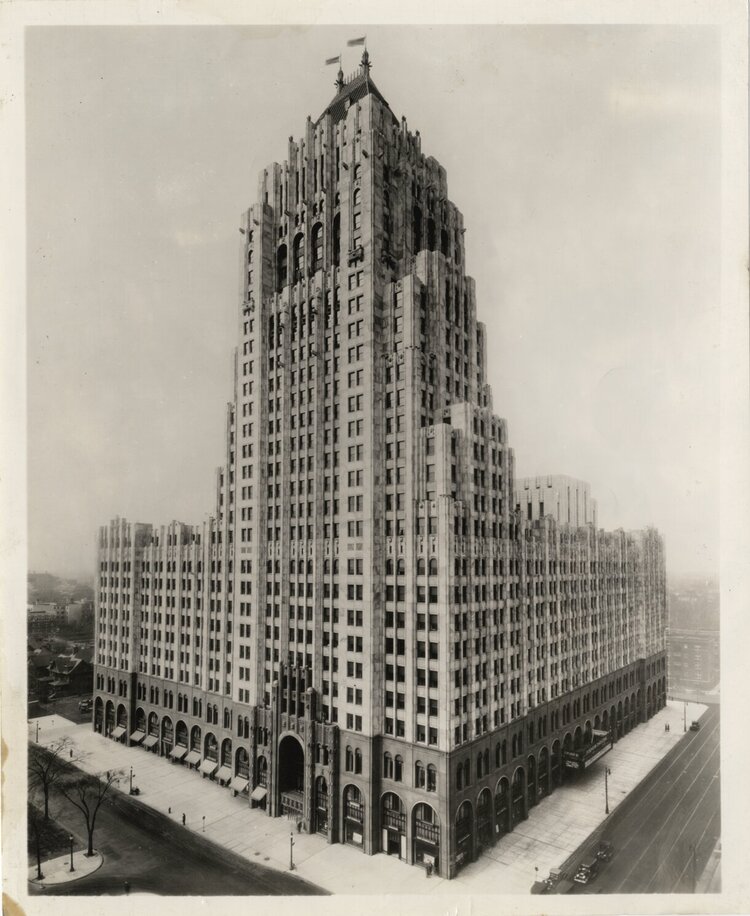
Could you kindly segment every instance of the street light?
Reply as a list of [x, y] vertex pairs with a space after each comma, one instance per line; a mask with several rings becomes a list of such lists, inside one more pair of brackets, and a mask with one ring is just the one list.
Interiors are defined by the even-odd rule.
[[290, 870], [294, 870], [293, 855], [293, 848], [295, 844], [294, 839], [294, 835], [292, 830], [290, 830]]
[[39, 734], [40, 724], [38, 720], [37, 719], [36, 726], [36, 742], [38, 745], [39, 741]]
[[130, 768], [129, 785], [129, 794], [132, 795], [133, 793], [133, 775], [134, 777], [133, 768], [131, 764]]
[[608, 794], [608, 776], [611, 775], [611, 770], [609, 767], [605, 767], [605, 814], [609, 815]]
[[202, 832], [205, 832], [205, 816], [202, 816]]
[[70, 867], [69, 872], [75, 872], [73, 861], [73, 845], [74, 839], [73, 834], [69, 835], [70, 851]]

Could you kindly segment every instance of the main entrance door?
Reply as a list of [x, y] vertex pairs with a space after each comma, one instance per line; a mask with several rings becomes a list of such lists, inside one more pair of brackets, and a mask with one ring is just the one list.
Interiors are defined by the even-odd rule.
[[293, 735], [286, 735], [279, 744], [279, 778], [280, 812], [288, 817], [302, 818], [304, 814], [304, 753], [301, 743]]

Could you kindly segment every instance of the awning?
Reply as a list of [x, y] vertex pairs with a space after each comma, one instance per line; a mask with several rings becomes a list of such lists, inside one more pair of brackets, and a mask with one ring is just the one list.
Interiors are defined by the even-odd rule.
[[130, 734], [130, 740], [136, 744], [140, 744], [144, 740], [145, 736], [145, 731], [136, 731]]
[[144, 739], [143, 746], [150, 749], [157, 744], [158, 740], [158, 736], [154, 735], [149, 735]]
[[227, 781], [231, 780], [232, 776], [232, 771], [230, 766], [222, 766], [218, 771], [216, 775], [218, 780]]
[[114, 739], [118, 739], [124, 735], [126, 731], [125, 727], [121, 726], [117, 726], [110, 735]]
[[265, 799], [267, 792], [266, 788], [262, 786], [256, 786], [253, 791], [251, 795], [251, 799], [255, 801], [261, 801]]
[[200, 752], [194, 750], [190, 751], [184, 761], [190, 765], [194, 765], [199, 763], [201, 759]]
[[186, 747], [177, 745], [170, 752], [169, 756], [178, 761], [182, 760], [188, 752]]
[[230, 784], [231, 788], [239, 793], [243, 792], [247, 789], [248, 785], [248, 780], [240, 776], [235, 776], [232, 780]]
[[206, 775], [210, 775], [214, 773], [218, 766], [218, 762], [207, 758], [201, 762], [199, 770]]

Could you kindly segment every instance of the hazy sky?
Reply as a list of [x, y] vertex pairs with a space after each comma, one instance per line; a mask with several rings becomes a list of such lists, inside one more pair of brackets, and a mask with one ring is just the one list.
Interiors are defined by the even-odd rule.
[[344, 47], [345, 71], [354, 70], [360, 55], [344, 42], [366, 31], [375, 81], [396, 114], [422, 133], [422, 149], [447, 169], [449, 193], [466, 218], [467, 271], [477, 279], [478, 315], [487, 325], [495, 412], [507, 419], [519, 475], [566, 473], [590, 481], [603, 528], [655, 525], [665, 534], [669, 572], [718, 572], [718, 495], [720, 112], [719, 33], [708, 27], [585, 26], [268, 28], [220, 27], [59, 27], [27, 31], [28, 411], [29, 567], [60, 573], [93, 572], [96, 528], [116, 515], [162, 524], [174, 518], [198, 523], [214, 506], [214, 468], [222, 460], [226, 402], [231, 395], [231, 351], [235, 344], [241, 250], [240, 215], [255, 199], [258, 171], [285, 156], [288, 136], [302, 137], [307, 114], [317, 118], [334, 93], [335, 69], [322, 63]]

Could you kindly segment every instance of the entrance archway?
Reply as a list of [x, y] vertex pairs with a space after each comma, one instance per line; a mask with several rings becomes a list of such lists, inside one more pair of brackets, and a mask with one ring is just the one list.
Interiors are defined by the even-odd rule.
[[95, 732], [100, 733], [102, 732], [104, 720], [104, 711], [103, 702], [101, 697], [97, 697], [95, 702], [94, 713], [94, 726]]
[[550, 794], [549, 749], [545, 746], [540, 750], [539, 757], [539, 764], [537, 780], [538, 788], [538, 797], [541, 798]]
[[440, 829], [438, 815], [432, 807], [424, 802], [415, 806], [413, 810], [413, 851], [414, 863], [432, 867], [437, 874], [439, 868]]
[[328, 833], [329, 811], [329, 801], [327, 781], [324, 776], [318, 776], [315, 785], [315, 815], [316, 819], [315, 828], [317, 832], [327, 836]]
[[510, 798], [509, 783], [507, 778], [503, 777], [498, 781], [495, 791], [495, 830], [497, 837], [501, 837], [511, 830], [510, 817]]
[[162, 732], [161, 755], [164, 756], [169, 756], [174, 745], [174, 728], [172, 720], [169, 716], [165, 716], [162, 721]]
[[362, 848], [363, 844], [365, 810], [360, 789], [353, 785], [349, 785], [344, 788], [343, 795], [344, 836], [345, 842]]
[[302, 818], [304, 813], [304, 750], [298, 739], [292, 735], [287, 735], [279, 742], [278, 761], [278, 780], [279, 804], [281, 813], [291, 817]]
[[105, 728], [105, 736], [108, 737], [110, 736], [115, 727], [115, 711], [113, 702], [108, 700], [106, 705]]
[[560, 742], [557, 739], [553, 744], [552, 748], [551, 769], [551, 776], [553, 788], [561, 785], [562, 781], [562, 767], [561, 763], [562, 759], [562, 751]]
[[485, 788], [480, 793], [477, 802], [477, 829], [478, 851], [484, 848], [491, 846], [494, 840], [492, 827], [493, 809], [492, 796], [489, 788]]
[[514, 774], [511, 790], [512, 792], [512, 822], [514, 826], [526, 818], [525, 796], [526, 786], [526, 779], [523, 767], [518, 767]]
[[532, 754], [527, 759], [527, 811], [537, 803], [537, 784], [536, 761]]
[[460, 867], [467, 862], [471, 861], [473, 857], [473, 810], [470, 802], [466, 799], [459, 808], [456, 814], [456, 865]]
[[394, 855], [401, 859], [405, 859], [407, 850], [406, 815], [405, 809], [401, 798], [393, 792], [388, 792], [383, 795], [381, 802], [381, 849], [389, 855]]

